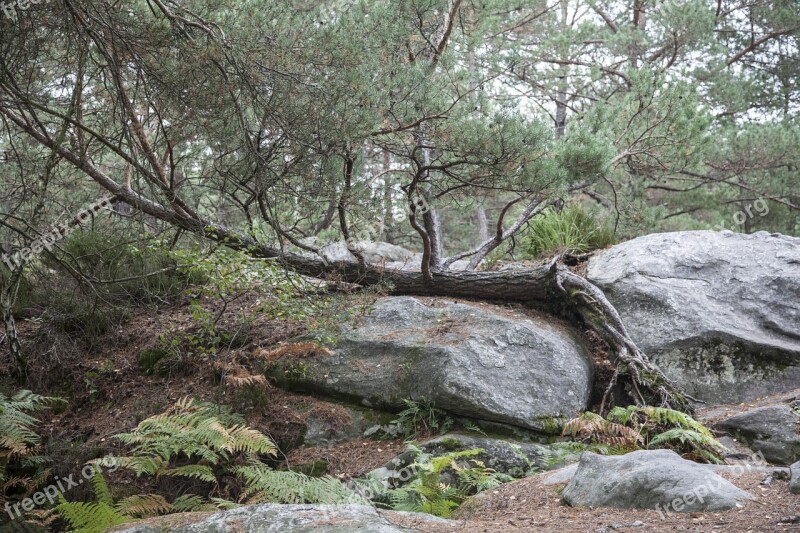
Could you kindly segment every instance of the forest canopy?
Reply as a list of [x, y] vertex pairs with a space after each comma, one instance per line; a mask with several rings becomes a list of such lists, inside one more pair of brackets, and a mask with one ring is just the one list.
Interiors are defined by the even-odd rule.
[[612, 225], [618, 240], [653, 231], [696, 229], [798, 233], [798, 56], [799, 5], [792, 0], [755, 2], [688, 0], [482, 2], [424, 0], [185, 2], [153, 0], [128, 2], [57, 1], [13, 7], [1, 18], [0, 85], [2, 216], [1, 240], [6, 251], [25, 246], [69, 214], [111, 192], [119, 201], [124, 223], [143, 233], [158, 231], [159, 221], [189, 220], [197, 227], [214, 223], [243, 232], [258, 242], [315, 250], [319, 244], [342, 239], [383, 240], [430, 253], [434, 270], [456, 256], [470, 259], [472, 269], [492, 251], [525, 254], [514, 237], [550, 208], [573, 202]]

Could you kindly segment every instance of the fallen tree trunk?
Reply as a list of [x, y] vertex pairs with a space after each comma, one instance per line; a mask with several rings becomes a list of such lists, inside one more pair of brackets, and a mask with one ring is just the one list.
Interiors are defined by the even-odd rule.
[[280, 260], [287, 268], [302, 274], [334, 281], [367, 286], [384, 285], [392, 295], [464, 297], [488, 300], [516, 301], [545, 308], [571, 318], [578, 316], [587, 327], [597, 333], [610, 347], [615, 371], [601, 403], [601, 412], [608, 405], [615, 389], [623, 392], [627, 402], [642, 406], [655, 405], [690, 412], [694, 411], [691, 402], [696, 400], [685, 394], [651, 362], [630, 337], [618, 313], [600, 289], [584, 278], [572, 272], [556, 259], [534, 268], [489, 272], [461, 271], [432, 271], [430, 281], [419, 271], [388, 269], [380, 266], [353, 262], [330, 263], [309, 254], [279, 253], [275, 250], [218, 226], [204, 228], [206, 236], [253, 255]]

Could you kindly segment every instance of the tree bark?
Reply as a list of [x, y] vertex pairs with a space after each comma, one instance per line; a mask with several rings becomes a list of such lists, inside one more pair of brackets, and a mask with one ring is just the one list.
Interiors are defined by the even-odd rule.
[[22, 267], [17, 267], [12, 270], [1, 285], [0, 290], [0, 315], [3, 321], [6, 339], [7, 340], [12, 363], [12, 373], [19, 383], [24, 383], [27, 376], [27, 361], [22, 350], [21, 344], [18, 337], [13, 311], [22, 272]]

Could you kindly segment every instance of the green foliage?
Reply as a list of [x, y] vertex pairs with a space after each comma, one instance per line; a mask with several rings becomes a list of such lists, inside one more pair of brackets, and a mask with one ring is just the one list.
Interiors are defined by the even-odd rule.
[[109, 528], [129, 521], [132, 517], [127, 517], [119, 513], [111, 506], [105, 503], [67, 502], [63, 502], [57, 507], [57, 511], [70, 525], [72, 533], [102, 533]]
[[120, 441], [133, 447], [131, 456], [119, 458], [121, 466], [132, 469], [137, 475], [170, 476], [191, 477], [211, 482], [217, 478], [213, 466], [229, 468], [237, 457], [249, 461], [256, 460], [260, 454], [273, 455], [277, 450], [273, 442], [261, 433], [245, 426], [242, 418], [226, 409], [185, 398], [177, 403], [167, 411], [143, 421], [132, 432], [116, 435]]
[[605, 221], [590, 213], [578, 205], [572, 205], [561, 210], [547, 209], [543, 214], [532, 221], [529, 228], [523, 237], [528, 255], [535, 258], [545, 255], [552, 255], [563, 252], [572, 253], [588, 252], [595, 249], [607, 247], [615, 242], [614, 229]]
[[51, 265], [57, 268], [67, 268], [80, 272], [90, 280], [112, 281], [96, 287], [102, 292], [104, 300], [117, 303], [128, 303], [133, 302], [147, 304], [169, 300], [179, 296], [188, 285], [205, 281], [205, 278], [180, 272], [175, 261], [171, 258], [165, 243], [134, 241], [108, 231], [97, 230], [74, 232], [63, 242], [62, 251], [56, 258], [58, 262]]
[[[227, 408], [185, 398], [164, 412], [141, 422], [132, 432], [117, 435], [118, 440], [131, 447], [130, 455], [117, 458], [121, 467], [132, 470], [137, 476], [182, 478], [185, 482], [199, 483], [210, 491], [207, 500], [197, 495], [186, 494], [168, 504], [163, 498], [150, 495], [130, 497], [116, 504], [116, 511], [128, 515], [160, 514], [200, 508], [230, 508], [241, 503], [275, 502], [280, 503], [339, 503], [356, 500], [363, 501], [338, 480], [329, 476], [314, 478], [298, 472], [273, 470], [259, 460], [262, 455], [273, 456], [278, 452], [275, 444], [267, 437], [256, 430], [246, 427], [242, 418]], [[220, 494], [226, 497], [216, 497], [212, 494]]]
[[161, 347], [143, 349], [139, 354], [139, 366], [145, 374], [164, 376], [169, 375], [174, 366], [180, 363], [181, 359], [179, 355], [175, 351]]
[[567, 423], [562, 433], [582, 442], [600, 446], [599, 451], [609, 453], [622, 453], [644, 448], [669, 448], [690, 459], [713, 463], [724, 464], [723, 452], [724, 448], [707, 428], [687, 414], [667, 408], [630, 406], [613, 408], [604, 418], [594, 413], [587, 412]]
[[236, 468], [236, 473], [244, 480], [245, 486], [242, 497], [247, 504], [266, 503], [317, 503], [332, 504], [355, 503], [366, 503], [363, 499], [334, 477], [329, 476], [315, 477], [310, 477], [302, 473], [289, 471], [276, 471], [260, 464], [254, 464]]
[[415, 473], [411, 481], [400, 487], [388, 489], [376, 497], [377, 502], [395, 510], [427, 513], [446, 518], [468, 497], [512, 480], [510, 476], [495, 472], [473, 457], [482, 453], [483, 449], [473, 449], [450, 453], [436, 457], [425, 453], [417, 446], [409, 445], [409, 450], [415, 454], [415, 459], [406, 469]]
[[0, 485], [3, 489], [0, 501], [6, 501], [19, 489], [30, 490], [39, 484], [48, 473], [40, 468], [49, 460], [37, 454], [41, 439], [34, 428], [40, 421], [29, 414], [49, 408], [63, 400], [56, 398], [37, 395], [27, 390], [22, 390], [10, 397], [0, 393]]
[[400, 433], [408, 440], [415, 440], [419, 435], [428, 436], [446, 432], [455, 425], [453, 418], [446, 412], [436, 407], [432, 402], [423, 398], [418, 401], [407, 399], [403, 400], [405, 407], [384, 429], [384, 434], [389, 438], [396, 438]]
[[204, 503], [200, 498], [192, 496], [180, 496], [171, 504], [158, 494], [134, 495], [115, 502], [107, 482], [99, 470], [90, 478], [95, 497], [95, 502], [68, 502], [61, 496], [56, 511], [71, 527], [71, 533], [101, 533], [114, 526], [126, 523], [136, 519], [178, 512], [186, 512], [207, 511], [217, 509], [214, 505]]
[[313, 299], [303, 298], [307, 292], [313, 292], [313, 286], [303, 277], [286, 271], [277, 262], [253, 257], [244, 252], [225, 248], [215, 248], [211, 251], [197, 250], [175, 250], [170, 252], [170, 257], [177, 262], [179, 270], [189, 277], [204, 279], [206, 283], [192, 287], [189, 291], [192, 313], [205, 333], [212, 336], [220, 315], [215, 315], [203, 307], [201, 301], [203, 297], [219, 300], [227, 304], [239, 298], [249, 291], [257, 291], [266, 297], [260, 311], [272, 318], [300, 320], [310, 317], [318, 310]]

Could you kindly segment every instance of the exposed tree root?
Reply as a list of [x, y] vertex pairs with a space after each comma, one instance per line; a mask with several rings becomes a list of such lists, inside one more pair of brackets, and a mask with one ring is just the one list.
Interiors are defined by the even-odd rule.
[[615, 366], [615, 371], [604, 394], [601, 404], [601, 413], [611, 402], [611, 397], [616, 387], [621, 387], [632, 402], [638, 406], [655, 405], [692, 413], [693, 409], [691, 401], [698, 401], [680, 390], [677, 385], [664, 375], [635, 344], [628, 334], [619, 314], [600, 289], [585, 279], [571, 272], [562, 265], [554, 264], [556, 286], [571, 302], [588, 326], [600, 335], [608, 344], [612, 351], [612, 362]]

